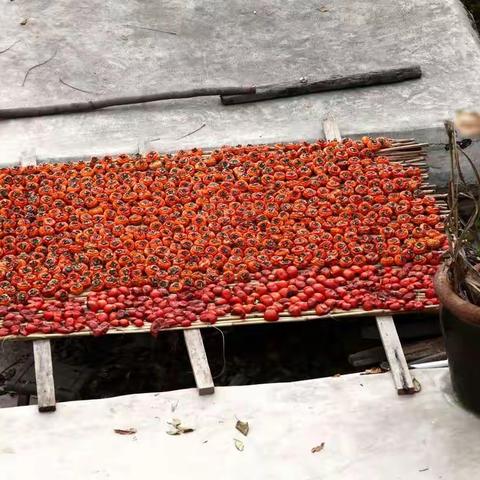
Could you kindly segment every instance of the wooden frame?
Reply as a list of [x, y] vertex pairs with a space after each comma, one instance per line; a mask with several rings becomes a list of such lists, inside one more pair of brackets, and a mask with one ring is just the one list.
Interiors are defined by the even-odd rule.
[[[408, 369], [392, 316], [392, 312], [387, 310], [377, 310], [367, 311], [360, 309], [356, 309], [349, 311], [333, 311], [329, 314], [320, 317], [312, 311], [306, 312], [301, 317], [292, 317], [287, 313], [281, 313], [278, 321], [273, 323], [295, 322], [326, 319], [333, 320], [339, 320], [347, 318], [370, 317], [376, 317], [377, 323], [398, 393], [414, 393], [413, 382]], [[7, 336], [2, 340], [24, 340], [33, 342], [34, 357], [39, 407], [39, 411], [50, 411], [55, 410], [55, 397], [50, 340], [57, 338], [93, 335], [89, 330], [65, 334], [33, 334], [26, 337], [18, 336]], [[186, 344], [197, 388], [200, 395], [210, 394], [214, 392], [214, 385], [205, 350], [201, 333], [202, 328], [211, 328], [211, 324], [204, 324], [199, 322], [189, 327], [174, 327], [166, 330], [175, 331], [182, 330]], [[242, 325], [268, 324], [261, 316], [251, 314], [244, 319], [229, 315], [218, 319], [217, 327], [228, 327]], [[417, 165], [423, 161], [423, 154], [415, 151], [405, 153], [403, 146], [387, 150], [403, 150], [403, 153], [395, 151], [389, 154], [394, 162], [399, 156], [406, 162]], [[328, 115], [323, 122], [323, 127], [326, 138], [341, 140], [340, 130], [332, 115]], [[145, 333], [151, 331], [148, 324], [142, 327], [111, 328], [107, 334]], [[25, 153], [21, 161], [21, 166], [37, 165], [35, 154], [32, 150]], [[430, 306], [425, 309], [426, 313], [438, 313], [438, 306]], [[413, 144], [406, 150], [415, 150], [425, 144]], [[410, 143], [412, 139], [404, 139], [396, 141], [401, 145], [405, 142]], [[404, 314], [413, 312], [401, 311], [394, 314]], [[205, 150], [204, 155], [209, 155]]]

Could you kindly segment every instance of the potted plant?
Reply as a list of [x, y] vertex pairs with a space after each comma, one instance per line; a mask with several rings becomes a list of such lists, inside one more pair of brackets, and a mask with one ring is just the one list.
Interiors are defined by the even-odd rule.
[[[449, 246], [445, 261], [438, 271], [435, 280], [436, 292], [441, 304], [441, 322], [449, 364], [452, 385], [461, 403], [468, 408], [480, 413], [480, 261], [478, 235], [480, 212], [480, 199], [478, 189], [480, 185], [480, 175], [470, 157], [458, 146], [454, 124], [450, 122], [446, 122], [451, 158], [451, 176], [449, 185], [448, 200], [450, 211], [447, 221], [447, 234], [449, 241]], [[461, 167], [460, 154], [466, 160], [476, 177], [477, 189], [468, 184]], [[465, 219], [459, 213], [459, 206], [461, 198], [465, 198], [472, 207]]]

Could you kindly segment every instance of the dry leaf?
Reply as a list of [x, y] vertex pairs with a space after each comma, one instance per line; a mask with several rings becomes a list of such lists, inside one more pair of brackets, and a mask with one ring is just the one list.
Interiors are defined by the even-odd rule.
[[194, 431], [194, 429], [192, 428], [187, 427], [183, 427], [179, 426], [178, 428], [177, 426], [178, 431], [183, 434], [186, 433], [190, 433]]
[[234, 439], [234, 443], [237, 450], [242, 451], [244, 450], [244, 445], [242, 441], [237, 439]]
[[414, 377], [412, 380], [413, 382], [415, 393], [419, 393], [422, 389], [421, 383]]
[[114, 432], [120, 435], [133, 435], [138, 432], [137, 431], [135, 428], [131, 428], [127, 429], [114, 429]]
[[373, 368], [365, 370], [365, 371], [361, 373], [361, 375], [365, 375], [378, 374], [383, 373], [383, 372], [382, 368], [378, 367], [373, 367]]
[[330, 12], [329, 11], [329, 10], [326, 6], [322, 6], [318, 8], [317, 7], [317, 11], [318, 11], [322, 13]]
[[249, 432], [249, 426], [248, 422], [244, 422], [240, 420], [238, 420], [235, 426], [235, 428], [245, 436], [247, 436]]
[[311, 453], [317, 453], [323, 450], [325, 445], [325, 442], [322, 442], [320, 445], [316, 446], [311, 449]]
[[173, 418], [170, 422], [166, 422], [170, 425], [171, 425], [176, 428], [180, 425], [181, 425], [181, 420], [177, 418]]
[[27, 24], [28, 20], [26, 17], [25, 19], [24, 19], [20, 22], [20, 26], [21, 25], [23, 26]]
[[181, 424], [181, 420], [177, 418], [174, 418], [169, 422], [166, 423], [174, 427], [165, 433], [172, 435], [178, 435], [183, 434], [190, 433], [194, 431], [194, 429], [189, 427], [182, 427]]

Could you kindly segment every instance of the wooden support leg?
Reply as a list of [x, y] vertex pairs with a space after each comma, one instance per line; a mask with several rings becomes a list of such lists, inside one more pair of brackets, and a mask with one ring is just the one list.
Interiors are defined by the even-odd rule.
[[199, 329], [184, 330], [184, 336], [197, 387], [199, 395], [205, 395], [214, 393], [214, 385], [204, 346], [202, 337]]
[[30, 404], [30, 395], [28, 394], [19, 394], [17, 400], [17, 406], [26, 406]]
[[50, 340], [33, 340], [33, 348], [35, 369], [36, 381], [38, 404], [38, 408], [40, 412], [56, 411], [56, 404], [53, 371]]
[[394, 321], [392, 316], [386, 315], [384, 316], [377, 316], [376, 320], [380, 335], [385, 351], [395, 386], [398, 394], [412, 394], [416, 391], [405, 357], [396, 328]]

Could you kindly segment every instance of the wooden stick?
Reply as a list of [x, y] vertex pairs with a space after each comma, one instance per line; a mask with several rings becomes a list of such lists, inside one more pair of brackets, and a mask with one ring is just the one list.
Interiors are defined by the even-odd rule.
[[415, 389], [412, 378], [410, 373], [395, 325], [393, 317], [389, 315], [376, 317], [377, 324], [381, 339], [383, 344], [394, 382], [398, 394], [411, 394], [415, 393]]
[[202, 96], [231, 95], [240, 94], [255, 93], [256, 87], [213, 87], [211, 88], [202, 88], [143, 95], [136, 95], [121, 97], [115, 97], [84, 102], [78, 102], [50, 105], [35, 107], [25, 107], [0, 109], [0, 118], [7, 119], [74, 113], [89, 112], [108, 107], [114, 106], [144, 103], [166, 100], [197, 97]]
[[199, 329], [193, 330], [185, 330], [184, 335], [189, 357], [198, 391], [199, 395], [206, 395], [214, 393], [214, 385], [201, 333]]
[[33, 342], [34, 363], [35, 367], [36, 384], [38, 403], [38, 408], [40, 412], [46, 412], [55, 411], [56, 407], [55, 393], [52, 362], [50, 340], [37, 340]]
[[273, 85], [269, 85], [258, 87], [256, 93], [252, 94], [234, 95], [229, 96], [225, 95], [221, 95], [221, 100], [224, 105], [229, 105], [260, 101], [277, 98], [344, 89], [395, 83], [420, 78], [422, 74], [421, 67], [417, 65], [405, 67], [361, 73], [345, 76], [338, 76], [316, 81], [290, 82], [282, 84]]
[[417, 144], [411, 144], [403, 146], [393, 147], [391, 147], [379, 150], [378, 153], [395, 152], [402, 151], [419, 150], [424, 147], [428, 146], [428, 143], [419, 143]]

